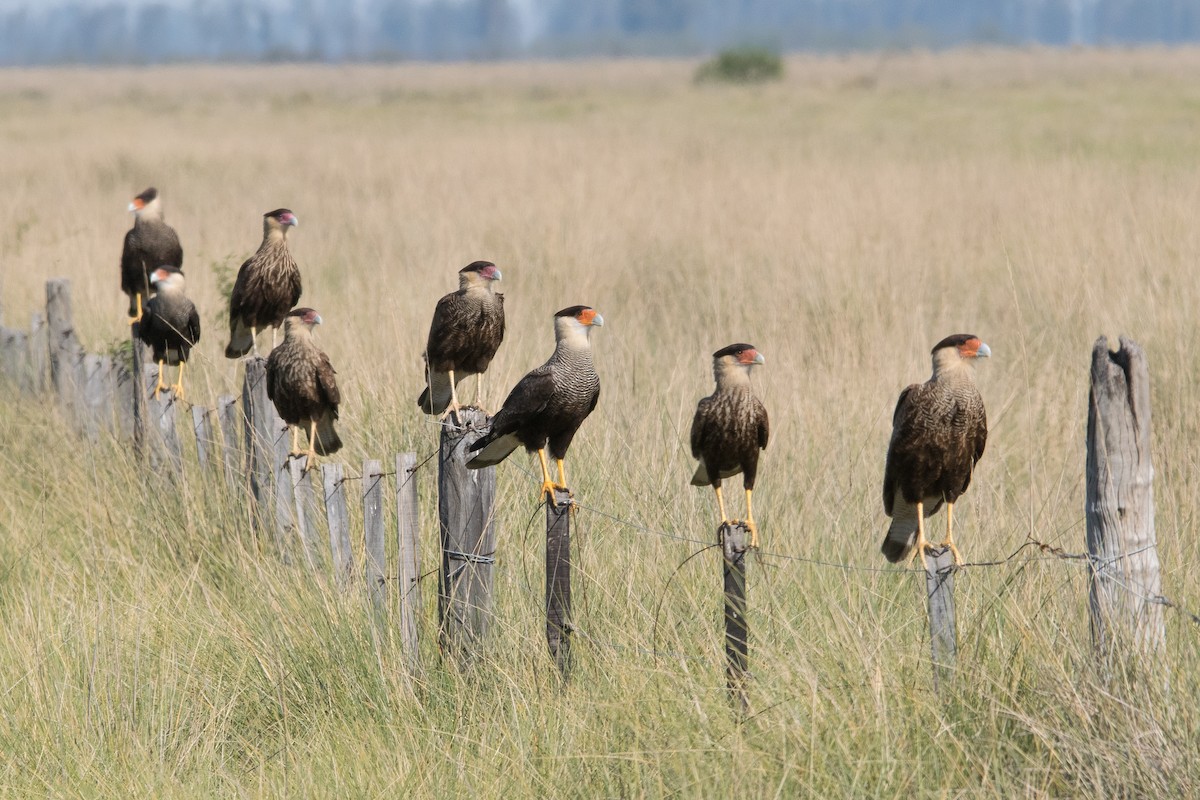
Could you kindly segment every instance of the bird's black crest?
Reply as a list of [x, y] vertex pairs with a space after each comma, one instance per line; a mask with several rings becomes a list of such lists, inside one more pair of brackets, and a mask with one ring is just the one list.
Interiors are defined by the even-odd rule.
[[157, 198], [158, 192], [155, 187], [149, 187], [134, 198], [140, 200], [147, 204]]
[[958, 347], [970, 340], [980, 338], [972, 334], [955, 334], [945, 338], [933, 347], [931, 354], [936, 352], [941, 349], [948, 347]]
[[460, 270], [461, 273], [479, 272], [486, 268], [495, 266], [495, 264], [489, 261], [481, 261], [483, 260], [473, 262]]
[[584, 305], [575, 305], [577, 306], [572, 306], [559, 311], [555, 315], [555, 317], [573, 317], [585, 310], [589, 310], [591, 307]]
[[713, 358], [718, 358], [730, 355], [736, 355], [747, 350], [751, 350], [756, 349], [753, 345], [745, 343], [732, 344], [713, 353]]
[[287, 316], [298, 317], [302, 317], [309, 313], [315, 313], [314, 309], [306, 307], [299, 308], [296, 308], [290, 311]]
[[289, 209], [285, 208], [280, 208], [264, 214], [264, 217], [276, 218], [276, 219], [285, 214], [290, 214], [294, 213]]

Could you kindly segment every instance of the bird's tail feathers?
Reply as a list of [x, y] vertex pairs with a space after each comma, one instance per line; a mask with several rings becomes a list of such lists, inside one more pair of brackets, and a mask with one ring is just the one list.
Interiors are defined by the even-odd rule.
[[427, 414], [442, 414], [448, 407], [452, 398], [451, 386], [448, 373], [432, 371], [428, 374], [428, 384], [416, 403]]
[[235, 359], [243, 356], [250, 352], [254, 345], [254, 340], [249, 328], [239, 319], [234, 321], [231, 325], [231, 336], [230, 341], [225, 350], [226, 358]]
[[510, 433], [493, 439], [489, 436], [483, 437], [471, 445], [469, 450], [479, 452], [465, 465], [470, 469], [478, 469], [498, 464], [506, 458], [520, 446], [520, 440], [516, 433]]
[[[908, 503], [897, 493], [893, 508], [893, 518], [881, 548], [882, 552], [889, 562], [896, 563], [906, 559], [915, 543], [918, 529], [917, 507], [915, 503]], [[928, 518], [938, 511], [942, 504], [942, 499], [938, 497], [925, 499], [923, 506], [924, 517]]]
[[313, 443], [316, 453], [321, 456], [327, 456], [340, 450], [343, 444], [334, 427], [334, 414], [328, 411], [317, 421], [316, 432], [316, 442]]
[[[708, 486], [712, 484], [712, 479], [704, 461], [700, 460], [696, 471], [691, 480], [691, 485], [696, 486]], [[729, 478], [740, 473], [743, 469], [739, 466], [724, 470], [719, 472], [718, 477], [721, 479]]]

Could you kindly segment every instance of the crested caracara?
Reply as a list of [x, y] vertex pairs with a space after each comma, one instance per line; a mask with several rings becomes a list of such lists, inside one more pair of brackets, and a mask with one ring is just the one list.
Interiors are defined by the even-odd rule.
[[759, 399], [754, 395], [750, 379], [751, 368], [764, 363], [764, 357], [750, 344], [739, 343], [728, 346], [713, 353], [713, 369], [716, 386], [714, 393], [698, 402], [691, 430], [691, 451], [700, 462], [691, 482], [695, 486], [711, 485], [715, 491], [722, 523], [729, 523], [721, 492], [722, 480], [742, 472], [746, 501], [747, 518], [744, 523], [751, 533], [750, 547], [758, 547], [758, 531], [752, 517], [751, 499], [756, 477], [759, 453], [768, 444], [769, 424], [767, 411]]
[[129, 297], [129, 314], [131, 323], [141, 320], [144, 303], [152, 292], [149, 273], [157, 267], [167, 265], [182, 269], [183, 253], [177, 234], [163, 219], [161, 199], [156, 188], [150, 187], [133, 199], [127, 209], [135, 215], [134, 225], [125, 236], [121, 264], [121, 288]]
[[170, 387], [179, 399], [184, 399], [183, 373], [190, 351], [200, 340], [200, 319], [195, 304], [184, 294], [184, 274], [176, 266], [162, 266], [152, 272], [149, 283], [157, 292], [147, 301], [138, 330], [139, 338], [153, 349], [153, 357], [159, 367], [154, 397], [167, 387], [164, 383], [164, 366], [179, 366], [177, 382]]
[[[315, 342], [312, 328], [322, 322], [320, 315], [312, 308], [297, 308], [284, 317], [284, 341], [269, 354], [266, 367], [267, 392], [282, 419], [292, 428], [291, 456], [308, 455], [306, 470], [315, 467], [317, 455], [330, 455], [343, 446], [334, 427], [340, 401], [340, 393], [336, 383], [335, 372], [328, 357]], [[297, 443], [298, 427], [305, 427], [310, 447], [307, 452], [299, 451]]]
[[290, 210], [282, 208], [264, 214], [262, 242], [255, 254], [244, 262], [239, 270], [230, 298], [230, 341], [225, 350], [226, 358], [238, 358], [257, 348], [256, 338], [259, 330], [272, 325], [272, 347], [275, 342], [275, 331], [301, 296], [301, 279], [299, 269], [287, 246], [286, 236], [289, 228], [298, 225], [298, 220]]
[[[580, 305], [559, 311], [555, 316], [556, 348], [547, 362], [524, 376], [508, 395], [502, 407], [493, 418], [489, 432], [470, 446], [470, 451], [479, 453], [466, 464], [468, 468], [477, 469], [498, 464], [522, 444], [529, 452], [538, 452], [543, 479], [541, 491], [554, 504], [554, 489], [567, 489], [563, 460], [574, 436], [582, 423], [596, 406], [600, 392], [600, 382], [593, 364], [590, 337], [593, 328], [603, 324], [603, 317], [592, 308]], [[557, 463], [558, 485], [551, 480], [546, 454], [547, 445]]]
[[476, 405], [482, 405], [482, 377], [502, 342], [505, 327], [503, 295], [496, 292], [493, 285], [501, 279], [501, 272], [492, 262], [476, 261], [459, 271], [459, 289], [442, 297], [437, 304], [430, 329], [425, 352], [427, 386], [416, 402], [426, 414], [441, 414], [448, 410], [457, 411], [459, 406], [455, 385], [471, 374], [476, 375]]
[[942, 339], [932, 350], [933, 374], [926, 383], [909, 385], [901, 394], [895, 409], [883, 483], [884, 510], [893, 519], [882, 545], [883, 555], [893, 563], [922, 554], [927, 547], [924, 518], [935, 514], [944, 501], [947, 505], [946, 546], [950, 549], [956, 565], [962, 561], [953, 541], [953, 505], [970, 485], [973, 469], [985, 450], [987, 427], [984, 403], [974, 381], [974, 360], [990, 356], [990, 348], [975, 335], [959, 334]]

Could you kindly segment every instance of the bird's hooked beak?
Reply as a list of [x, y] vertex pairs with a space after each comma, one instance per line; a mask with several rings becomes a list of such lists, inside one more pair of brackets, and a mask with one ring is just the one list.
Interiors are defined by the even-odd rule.
[[297, 227], [299, 223], [298, 219], [294, 214], [290, 216], [285, 224], [295, 227]]
[[590, 323], [591, 326], [604, 326], [604, 321], [602, 315], [597, 311]]
[[502, 277], [501, 271], [497, 268], [493, 268], [492, 275], [491, 279], [495, 281], [501, 281]]
[[752, 363], [758, 365], [765, 364], [765, 358], [762, 353], [756, 351], [755, 357]]
[[137, 212], [142, 207], [137, 200], [129, 203], [127, 210], [130, 212]]
[[989, 346], [985, 343], [981, 342], [978, 349], [976, 353], [976, 358], [985, 358], [991, 356], [991, 351]]
[[322, 318], [319, 314], [315, 314], [312, 319], [312, 324], [319, 325], [323, 322]]

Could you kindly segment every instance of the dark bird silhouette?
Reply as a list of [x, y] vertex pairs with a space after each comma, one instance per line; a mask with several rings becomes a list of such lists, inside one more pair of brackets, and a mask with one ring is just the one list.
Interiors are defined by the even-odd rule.
[[970, 484], [974, 467], [984, 452], [987, 436], [987, 420], [983, 401], [973, 377], [975, 359], [990, 356], [990, 348], [973, 334], [957, 334], [944, 339], [932, 349], [933, 375], [923, 384], [911, 384], [901, 394], [896, 405], [883, 482], [883, 507], [892, 520], [882, 546], [883, 555], [893, 563], [922, 554], [927, 548], [924, 519], [936, 513], [944, 501], [947, 505], [945, 546], [951, 550], [956, 565], [962, 561], [953, 539], [953, 505]]
[[301, 279], [299, 269], [288, 248], [286, 238], [289, 228], [298, 225], [298, 220], [290, 210], [282, 208], [264, 214], [262, 242], [255, 254], [241, 265], [230, 298], [230, 341], [225, 350], [226, 358], [238, 358], [254, 350], [257, 355], [257, 336], [261, 328], [272, 326], [272, 347], [275, 347], [275, 331], [301, 297]]
[[134, 226], [125, 234], [121, 263], [121, 288], [129, 297], [129, 314], [131, 323], [141, 320], [144, 305], [153, 291], [148, 274], [158, 266], [169, 265], [182, 269], [183, 253], [177, 234], [163, 219], [161, 199], [156, 188], [150, 187], [133, 199], [128, 208], [135, 215]]
[[751, 344], [737, 343], [713, 353], [713, 369], [716, 386], [714, 393], [698, 402], [691, 430], [691, 451], [700, 462], [691, 482], [695, 486], [711, 485], [715, 491], [722, 523], [729, 523], [721, 491], [722, 480], [742, 472], [746, 501], [747, 518], [744, 523], [751, 533], [750, 547], [758, 547], [758, 532], [752, 516], [752, 493], [755, 484], [760, 450], [766, 449], [769, 436], [769, 421], [766, 409], [753, 392], [750, 377], [752, 367], [765, 363], [763, 357]]
[[[284, 320], [284, 341], [269, 354], [266, 367], [267, 392], [282, 419], [291, 427], [292, 441], [290, 456], [308, 455], [307, 470], [315, 466], [317, 457], [332, 454], [343, 446], [334, 426], [340, 401], [340, 394], [335, 377], [335, 371], [328, 357], [317, 344], [313, 336], [313, 328], [322, 322], [320, 315], [312, 308], [298, 308], [287, 314]], [[297, 448], [298, 427], [305, 427], [310, 448], [305, 453]]]
[[437, 304], [428, 337], [425, 353], [427, 386], [416, 402], [426, 414], [439, 414], [460, 409], [456, 389], [457, 384], [470, 375], [476, 375], [476, 406], [482, 403], [482, 377], [502, 342], [505, 328], [504, 296], [495, 291], [494, 286], [501, 278], [500, 270], [492, 262], [476, 261], [459, 271], [459, 289], [442, 297]]
[[[555, 316], [556, 348], [547, 362], [524, 376], [510, 392], [502, 407], [493, 418], [489, 432], [470, 446], [470, 451], [479, 453], [466, 464], [468, 468], [477, 469], [498, 464], [522, 444], [529, 452], [538, 452], [543, 479], [541, 491], [553, 505], [555, 489], [566, 489], [564, 458], [572, 440], [582, 423], [595, 408], [600, 394], [600, 382], [593, 363], [590, 336], [593, 329], [604, 324], [602, 316], [592, 308], [580, 305], [559, 311]], [[557, 464], [558, 484], [551, 480], [546, 454], [547, 445]]]
[[177, 380], [171, 387], [178, 399], [184, 399], [183, 375], [190, 351], [200, 340], [200, 319], [196, 306], [185, 294], [185, 281], [183, 273], [175, 266], [158, 267], [151, 275], [150, 281], [157, 293], [147, 301], [138, 330], [138, 337], [151, 348], [154, 360], [159, 364], [158, 376], [154, 394], [155, 399], [167, 387], [164, 383], [164, 366], [179, 366]]

